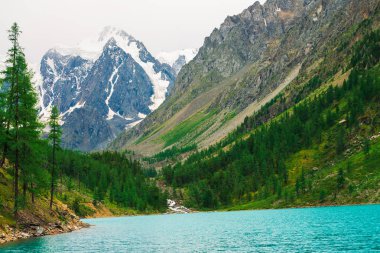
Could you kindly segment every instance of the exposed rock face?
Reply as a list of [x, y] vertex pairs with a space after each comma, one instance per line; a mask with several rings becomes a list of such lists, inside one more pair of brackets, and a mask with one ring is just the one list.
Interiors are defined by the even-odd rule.
[[136, 124], [153, 111], [163, 102], [173, 86], [175, 74], [172, 68], [166, 64], [162, 64], [151, 55], [142, 43], [138, 41], [123, 31], [107, 27], [100, 35], [97, 41], [74, 48], [60, 48], [49, 50], [44, 56], [41, 62], [40, 71], [42, 81], [38, 87], [41, 99], [41, 117], [45, 122], [50, 114], [51, 106], [56, 105], [60, 109], [63, 128], [63, 146], [67, 148], [89, 151], [103, 148], [123, 130]]
[[[93, 64], [90, 60], [86, 60], [78, 56], [68, 55], [64, 56], [62, 55], [54, 49], [47, 52], [42, 58], [40, 68], [40, 73], [43, 78], [43, 83], [38, 88], [41, 95], [41, 109], [45, 109], [51, 108], [52, 105], [57, 105], [59, 110], [62, 112], [66, 112], [78, 103], [80, 97], [82, 84]], [[48, 116], [48, 112], [46, 111], [44, 116]]]
[[[177, 119], [185, 120], [195, 114], [189, 112], [174, 116], [187, 108], [200, 108], [204, 111], [230, 112], [237, 113], [241, 112], [251, 104], [262, 99], [278, 87], [297, 66], [302, 66], [299, 73], [302, 73], [316, 61], [323, 58], [324, 50], [327, 44], [335, 40], [345, 31], [374, 13], [379, 4], [377, 0], [366, 0], [362, 1], [348, 0], [267, 0], [262, 6], [258, 1], [238, 15], [227, 18], [219, 29], [215, 29], [205, 41], [195, 58], [181, 69], [170, 96], [161, 107], [137, 126], [118, 138], [113, 144], [113, 148], [130, 147], [139, 136], [153, 132], [153, 129], [159, 129], [166, 121]], [[206, 138], [201, 133], [207, 129], [191, 129], [199, 140]], [[206, 102], [201, 96], [210, 91], [214, 96], [208, 97]], [[155, 132], [156, 139], [151, 139], [152, 143], [157, 143], [160, 133]], [[187, 138], [196, 142], [196, 138]]]

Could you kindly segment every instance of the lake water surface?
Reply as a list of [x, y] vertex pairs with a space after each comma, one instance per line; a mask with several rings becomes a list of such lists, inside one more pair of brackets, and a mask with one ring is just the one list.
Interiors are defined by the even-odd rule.
[[353, 206], [295, 209], [253, 211], [201, 213], [178, 215], [160, 215], [96, 219], [88, 219], [83, 221], [95, 226], [66, 234], [37, 238], [0, 246], [0, 252], [101, 252], [105, 253], [112, 252], [348, 252], [380, 252], [380, 205], [369, 205], [367, 206]]

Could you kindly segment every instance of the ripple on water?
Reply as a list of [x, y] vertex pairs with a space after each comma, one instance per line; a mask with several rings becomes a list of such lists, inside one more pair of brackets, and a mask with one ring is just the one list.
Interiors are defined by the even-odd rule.
[[162, 215], [100, 219], [90, 219], [86, 220], [92, 227], [71, 233], [28, 240], [0, 247], [0, 252], [96, 252], [231, 252], [345, 252], [349, 251], [362, 252], [380, 251], [380, 205], [370, 205], [368, 206], [355, 206], [257, 211], [199, 213], [182, 215]]

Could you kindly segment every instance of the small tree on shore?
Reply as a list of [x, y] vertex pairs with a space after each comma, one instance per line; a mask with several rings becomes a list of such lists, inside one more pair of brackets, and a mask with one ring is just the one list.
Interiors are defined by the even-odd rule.
[[340, 168], [338, 172], [337, 179], [337, 188], [338, 190], [343, 189], [345, 185], [345, 181], [344, 172], [342, 168]]

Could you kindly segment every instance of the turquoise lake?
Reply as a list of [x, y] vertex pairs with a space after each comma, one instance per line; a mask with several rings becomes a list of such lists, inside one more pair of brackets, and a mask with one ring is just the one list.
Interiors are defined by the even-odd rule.
[[71, 233], [32, 239], [10, 244], [0, 247], [0, 252], [101, 252], [105, 253], [112, 252], [380, 252], [380, 205], [367, 205], [365, 206], [352, 206], [294, 209], [252, 211], [200, 213], [177, 215], [160, 215], [114, 218], [90, 219], [83, 220], [94, 226]]

